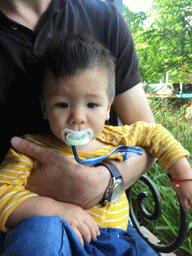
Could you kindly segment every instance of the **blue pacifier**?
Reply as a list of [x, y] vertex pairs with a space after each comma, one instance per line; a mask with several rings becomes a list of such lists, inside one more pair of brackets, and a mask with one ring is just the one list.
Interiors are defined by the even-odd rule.
[[119, 153], [123, 154], [123, 161], [127, 160], [130, 157], [135, 157], [139, 155], [142, 155], [142, 149], [137, 148], [128, 146], [120, 146], [113, 151], [108, 154], [104, 156], [101, 156], [88, 158], [84, 160], [80, 159], [76, 151], [75, 145], [76, 146], [84, 146], [86, 145], [92, 140], [93, 136], [93, 130], [89, 128], [81, 131], [74, 131], [66, 128], [61, 131], [61, 136], [64, 142], [70, 146], [72, 147], [73, 153], [75, 158], [78, 163], [82, 164], [93, 165], [107, 158], [111, 155], [115, 153]]

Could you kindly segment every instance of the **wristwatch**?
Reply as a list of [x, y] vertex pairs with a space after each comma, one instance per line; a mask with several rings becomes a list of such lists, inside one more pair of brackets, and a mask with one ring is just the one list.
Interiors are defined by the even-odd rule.
[[108, 186], [106, 190], [103, 198], [101, 202], [99, 202], [103, 205], [109, 205], [115, 203], [120, 197], [121, 196], [125, 186], [124, 181], [122, 176], [114, 164], [110, 162], [102, 162], [94, 165], [95, 166], [105, 166], [109, 171], [111, 175], [111, 178]]

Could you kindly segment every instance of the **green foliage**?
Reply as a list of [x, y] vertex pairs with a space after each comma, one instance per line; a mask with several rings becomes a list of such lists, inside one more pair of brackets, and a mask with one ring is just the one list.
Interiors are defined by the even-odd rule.
[[[124, 15], [132, 32], [138, 54], [140, 70], [143, 81], [150, 83], [154, 83], [160, 79], [168, 70], [171, 74], [172, 82], [182, 82], [187, 83], [192, 81], [192, 43], [192, 0], [153, 0], [153, 5], [151, 9], [148, 13], [134, 13], [124, 6]], [[150, 230], [166, 244], [173, 241], [178, 231], [179, 215], [179, 207], [177, 197], [172, 188], [169, 192], [169, 179], [157, 162], [146, 174], [154, 181], [158, 188], [162, 201], [162, 217], [157, 221], [150, 223], [145, 222], [142, 217], [138, 215], [138, 219], [140, 219], [140, 223]], [[163, 124], [184, 147], [192, 154], [192, 119], [186, 119], [186, 108], [183, 107], [182, 99], [170, 99], [160, 98], [158, 99], [150, 98], [149, 101], [157, 123]], [[177, 255], [191, 255], [192, 249], [192, 211], [189, 214], [189, 229], [185, 240], [181, 248], [177, 251]], [[154, 203], [153, 199], [145, 185], [141, 184], [141, 182], [137, 182], [134, 186], [132, 197], [135, 203], [137, 194], [146, 190], [149, 194], [148, 199], [145, 199], [145, 206], [149, 212], [153, 212]], [[192, 166], [192, 157], [189, 158], [190, 163]]]
[[188, 83], [190, 82], [191, 84], [192, 78], [191, 67], [187, 64], [180, 67], [176, 68], [173, 69], [169, 75], [169, 82], [173, 83], [177, 83], [182, 81], [184, 83]]
[[128, 24], [133, 36], [137, 34], [138, 31], [144, 31], [144, 25], [147, 18], [146, 14], [143, 12], [131, 12], [128, 7], [124, 5], [123, 8], [123, 13], [124, 17]]
[[[137, 211], [137, 217], [139, 220], [141, 226], [144, 226], [153, 233], [156, 237], [160, 239], [162, 244], [169, 244], [173, 242], [178, 233], [179, 229], [180, 216], [179, 215], [179, 203], [176, 194], [173, 189], [169, 189], [169, 181], [168, 177], [161, 168], [158, 163], [155, 163], [153, 167], [148, 171], [147, 175], [153, 180], [157, 187], [160, 194], [162, 210], [162, 213], [159, 219], [152, 222], [148, 222], [142, 218]], [[154, 210], [154, 202], [153, 197], [150, 191], [147, 186], [143, 183], [139, 181], [139, 182], [135, 183], [134, 188], [132, 192], [132, 198], [135, 203], [138, 194], [144, 191], [148, 193], [148, 198], [144, 199], [144, 204], [147, 210], [152, 214]], [[186, 238], [180, 249], [175, 253], [181, 256], [186, 255], [191, 256], [192, 246], [191, 240], [192, 232], [192, 214], [189, 212], [189, 226]]]
[[[143, 218], [138, 215], [141, 225], [144, 225], [148, 229], [166, 244], [170, 244], [174, 240], [177, 233], [178, 233], [179, 213], [179, 207], [177, 198], [176, 194], [173, 189], [169, 190], [169, 179], [167, 175], [159, 165], [158, 163], [155, 163], [151, 169], [146, 174], [153, 180], [157, 187], [161, 197], [162, 205], [162, 216], [157, 220], [153, 222], [147, 222], [143, 220]], [[186, 109], [181, 105], [182, 99], [173, 98], [173, 99], [157, 98], [150, 98], [149, 101], [151, 107], [157, 123], [160, 123], [171, 132], [176, 139], [181, 142], [184, 147], [189, 150], [192, 155], [192, 119], [188, 119], [185, 117]], [[149, 193], [149, 197], [144, 201], [145, 206], [149, 212], [153, 213], [154, 205], [153, 198], [150, 192], [147, 187], [140, 182], [137, 182], [134, 186], [134, 188], [132, 196], [134, 201], [136, 202], [136, 196], [141, 192], [146, 191]], [[176, 254], [181, 256], [186, 255], [191, 255], [192, 249], [192, 243], [191, 239], [192, 235], [192, 211], [189, 214], [189, 227], [187, 235], [185, 240], [183, 244]], [[192, 166], [192, 156], [189, 160]]]
[[[132, 13], [132, 14], [124, 9], [124, 14], [133, 34], [134, 39], [139, 59], [139, 64], [142, 77], [144, 82], [153, 83], [159, 79], [168, 71], [172, 71], [175, 76], [174, 82], [187, 82], [191, 81], [192, 57], [192, 43], [191, 45], [192, 37], [192, 4], [191, 0], [179, 0], [175, 1], [171, 0], [153, 0], [153, 5], [150, 11], [145, 14], [138, 14]], [[149, 20], [148, 26], [146, 25]]]
[[169, 130], [176, 139], [188, 150], [192, 153], [192, 119], [186, 118], [187, 109], [181, 105], [183, 105], [183, 99], [177, 98], [156, 98], [150, 97], [152, 98], [148, 98], [151, 108], [155, 117], [156, 123], [161, 123], [165, 128]]

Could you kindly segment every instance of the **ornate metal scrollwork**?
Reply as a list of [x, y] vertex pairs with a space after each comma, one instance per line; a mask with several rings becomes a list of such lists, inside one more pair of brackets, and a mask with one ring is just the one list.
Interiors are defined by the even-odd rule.
[[[178, 233], [178, 234], [173, 242], [168, 245], [160, 244], [160, 242], [155, 242], [151, 240], [148, 236], [148, 235], [143, 232], [137, 219], [134, 212], [131, 196], [131, 191], [133, 187], [130, 187], [126, 192], [129, 201], [130, 207], [130, 218], [132, 222], [134, 227], [137, 231], [150, 246], [157, 252], [168, 253], [176, 251], [182, 244], [185, 238], [188, 227], [188, 214], [184, 212], [183, 208], [182, 207], [180, 203], [180, 227]], [[151, 179], [144, 175], [139, 179], [142, 181], [148, 186], [152, 193], [154, 200], [155, 204], [155, 208], [153, 213], [152, 214], [148, 212], [143, 203], [143, 201], [147, 196], [148, 198], [148, 194], [147, 192], [143, 192], [138, 195], [137, 200], [139, 210], [141, 214], [146, 220], [151, 221], [157, 220], [160, 217], [161, 213], [161, 202], [159, 193], [155, 184]]]

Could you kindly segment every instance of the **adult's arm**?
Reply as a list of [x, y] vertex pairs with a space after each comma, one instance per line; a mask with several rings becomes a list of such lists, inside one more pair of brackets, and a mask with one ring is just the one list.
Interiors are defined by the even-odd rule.
[[[153, 115], [145, 93], [141, 84], [138, 84], [125, 92], [117, 96], [116, 97], [114, 102], [117, 113], [120, 119], [125, 126], [125, 124], [129, 125], [138, 121], [144, 121], [150, 123], [156, 123]], [[123, 176], [125, 181], [126, 188], [130, 187], [133, 183], [143, 175], [153, 164], [156, 160], [146, 149], [142, 148], [143, 152], [142, 157], [136, 158], [131, 158], [127, 161], [123, 162], [116, 162], [115, 164]], [[125, 164], [125, 167], [122, 165]]]
[[76, 161], [58, 153], [51, 149], [45, 148], [38, 145], [27, 140], [22, 139], [17, 137], [13, 137], [11, 141], [12, 146], [18, 151], [27, 155], [33, 157], [38, 160], [39, 164], [37, 168], [33, 171], [28, 179], [27, 187], [31, 192], [34, 191], [41, 196], [50, 197], [57, 200], [78, 205], [84, 208], [90, 208], [101, 200], [108, 184], [110, 179], [110, 175], [108, 171], [105, 167], [101, 167], [95, 168], [85, 166], [77, 163]]
[[[39, 161], [40, 165], [30, 176], [28, 180], [27, 189], [40, 195], [50, 197], [57, 200], [75, 204], [85, 208], [90, 208], [100, 202], [109, 183], [110, 177], [109, 171], [104, 166], [94, 167], [89, 167], [76, 163], [76, 161], [57, 153], [53, 150], [45, 148], [23, 139], [13, 138], [11, 141], [13, 147], [19, 151], [35, 158]], [[125, 181], [126, 187], [128, 187], [134, 183], [148, 168], [151, 159], [150, 154], [144, 151], [143, 156], [139, 157], [139, 161], [135, 158], [130, 158], [129, 161], [121, 162], [113, 161], [122, 174]]]
[[138, 121], [144, 121], [150, 123], [155, 123], [155, 121], [145, 93], [141, 84], [139, 84], [121, 94], [117, 96], [116, 97], [114, 102], [117, 113], [121, 120], [124, 125], [126, 124], [129, 125]]

